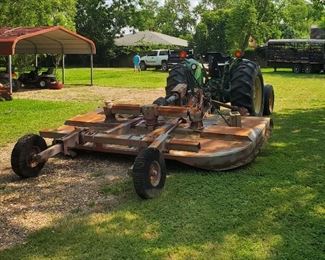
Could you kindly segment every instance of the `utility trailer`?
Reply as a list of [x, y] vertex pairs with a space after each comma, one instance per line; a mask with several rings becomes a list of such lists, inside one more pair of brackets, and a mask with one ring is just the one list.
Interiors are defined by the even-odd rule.
[[[197, 168], [214, 171], [233, 169], [249, 163], [254, 159], [271, 132], [272, 122], [269, 117], [243, 116], [238, 112], [233, 110], [222, 110], [220, 114], [211, 114], [203, 112], [198, 106], [159, 106], [155, 104], [146, 105], [116, 104], [106, 101], [103, 108], [83, 115], [79, 115], [68, 120], [59, 128], [40, 131], [40, 135], [27, 135], [19, 139], [13, 150], [11, 161], [13, 171], [18, 175], [24, 178], [37, 176], [48, 159], [58, 154], [62, 154], [73, 157], [78, 150], [132, 155], [136, 156], [132, 169], [132, 176], [136, 193], [143, 199], [152, 198], [159, 194], [164, 186], [166, 177], [165, 159], [175, 160]], [[47, 146], [44, 137], [53, 139], [51, 146]]]
[[275, 71], [279, 68], [292, 68], [293, 72], [298, 73], [304, 72], [308, 74], [311, 73], [318, 73], [325, 69], [325, 39], [278, 39], [274, 40], [269, 40], [264, 48], [266, 48], [267, 62], [269, 67], [273, 67]]

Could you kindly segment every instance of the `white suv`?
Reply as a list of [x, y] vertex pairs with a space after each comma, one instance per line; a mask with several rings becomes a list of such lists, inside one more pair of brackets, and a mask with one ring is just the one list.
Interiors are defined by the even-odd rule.
[[160, 68], [164, 71], [167, 71], [168, 69], [168, 62], [167, 64], [168, 59], [168, 55], [169, 51], [167, 50], [155, 50], [151, 51], [146, 55], [142, 57], [141, 56], [140, 66], [141, 70], [146, 70], [147, 67], [153, 67]]

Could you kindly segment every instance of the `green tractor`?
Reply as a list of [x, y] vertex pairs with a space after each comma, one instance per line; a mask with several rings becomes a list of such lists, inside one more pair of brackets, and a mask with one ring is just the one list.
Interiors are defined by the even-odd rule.
[[[237, 107], [239, 112], [243, 115], [260, 116], [267, 116], [272, 113], [274, 104], [274, 91], [272, 85], [264, 85], [263, 78], [259, 66], [252, 61], [238, 57], [229, 57], [224, 63], [220, 64], [213, 52], [206, 55], [209, 66], [208, 71], [202, 63], [194, 59], [185, 59], [170, 70], [167, 80], [166, 93], [166, 97], [157, 99], [154, 103], [160, 105], [187, 105], [191, 97], [200, 89], [203, 93], [206, 110], [210, 109], [212, 112], [219, 107], [220, 102], [225, 103], [230, 103], [232, 107]], [[175, 87], [179, 85], [187, 86], [184, 95], [175, 94]]]

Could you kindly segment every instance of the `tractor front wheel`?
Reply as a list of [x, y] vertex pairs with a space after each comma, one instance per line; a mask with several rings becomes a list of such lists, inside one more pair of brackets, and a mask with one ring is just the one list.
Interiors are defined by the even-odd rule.
[[14, 172], [19, 176], [23, 178], [36, 177], [44, 166], [45, 162], [40, 163], [35, 160], [35, 155], [47, 149], [47, 146], [45, 141], [41, 136], [33, 134], [22, 136], [15, 145], [11, 155], [11, 165]]
[[230, 79], [230, 87], [231, 85], [230, 94], [230, 99], [231, 105], [246, 108], [251, 116], [263, 116], [263, 79], [259, 66], [255, 63], [249, 60], [243, 59], [236, 67], [232, 69]]
[[152, 148], [148, 148], [144, 150], [136, 157], [133, 168], [133, 181], [135, 190], [139, 197], [143, 199], [151, 199], [158, 196], [162, 190], [165, 184], [166, 176], [166, 168], [164, 160], [161, 153], [158, 149]]

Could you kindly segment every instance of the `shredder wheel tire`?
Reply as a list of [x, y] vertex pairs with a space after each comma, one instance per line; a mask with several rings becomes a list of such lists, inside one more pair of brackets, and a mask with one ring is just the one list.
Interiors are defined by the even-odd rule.
[[152, 148], [148, 148], [139, 153], [135, 160], [133, 168], [133, 181], [135, 190], [138, 196], [144, 199], [151, 199], [158, 196], [161, 192], [165, 184], [166, 176], [166, 169], [165, 162], [162, 155], [158, 149]]
[[22, 178], [36, 177], [39, 173], [45, 164], [45, 162], [41, 163], [38, 163], [32, 160], [32, 156], [48, 148], [45, 141], [41, 136], [33, 134], [29, 134], [20, 138], [15, 145], [12, 152], [11, 157], [11, 165], [13, 170], [16, 174]]

